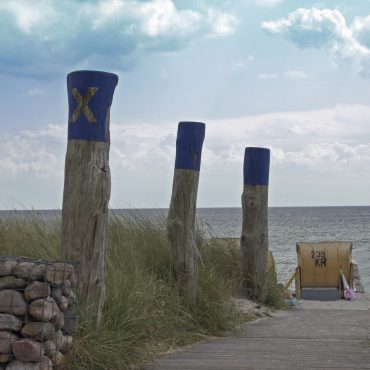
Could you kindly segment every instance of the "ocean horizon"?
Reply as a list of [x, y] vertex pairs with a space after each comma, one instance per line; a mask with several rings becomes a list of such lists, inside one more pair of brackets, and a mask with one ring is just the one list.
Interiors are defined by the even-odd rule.
[[[365, 290], [370, 290], [370, 206], [314, 206], [310, 207], [269, 207], [269, 248], [273, 251], [279, 282], [285, 282], [297, 265], [296, 242], [340, 241], [348, 241], [353, 243], [353, 260], [358, 263], [362, 281]], [[242, 207], [215, 207], [213, 208], [197, 208], [197, 224], [207, 235], [222, 238], [239, 238], [241, 234], [242, 222]], [[62, 210], [1, 210], [0, 218], [15, 218], [19, 219], [40, 218], [45, 221], [50, 222], [60, 220]], [[110, 214], [125, 217], [142, 217], [152, 220], [165, 219], [169, 208], [128, 208], [124, 209], [110, 209]]]

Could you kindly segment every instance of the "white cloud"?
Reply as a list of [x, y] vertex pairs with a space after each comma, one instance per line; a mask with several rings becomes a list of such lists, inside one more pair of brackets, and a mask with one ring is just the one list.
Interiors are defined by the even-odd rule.
[[45, 90], [37, 88], [33, 88], [28, 90], [27, 90], [25, 94], [27, 96], [41, 96], [46, 95], [46, 94]]
[[[206, 120], [206, 136], [203, 150], [202, 163], [203, 181], [211, 180], [216, 193], [235, 184], [242, 172], [244, 150], [246, 146], [255, 146], [271, 148], [271, 167], [275, 174], [280, 173], [293, 178], [299, 172], [303, 182], [305, 177], [318, 179], [323, 176], [342, 179], [347, 183], [365, 173], [370, 173], [370, 106], [352, 105], [343, 105], [320, 110], [291, 112], [279, 112], [228, 119], [214, 120]], [[129, 199], [137, 206], [165, 206], [169, 196], [175, 157], [177, 123], [168, 123], [132, 122], [128, 124], [111, 124], [111, 142], [110, 165], [117, 199]], [[37, 130], [20, 131], [14, 135], [4, 132], [0, 134], [0, 169], [3, 183], [19, 183], [38, 178], [45, 190], [39, 189], [40, 194], [47, 193], [51, 183], [62, 183], [65, 153], [67, 141], [66, 125], [57, 125], [53, 124]], [[11, 189], [12, 196], [21, 199], [16, 190]], [[121, 198], [123, 185], [128, 193]], [[231, 174], [237, 178], [225, 178], [225, 174]], [[215, 197], [210, 203], [219, 204]], [[29, 203], [34, 204], [35, 200], [30, 197]], [[113, 204], [117, 207], [116, 199], [112, 198]], [[55, 201], [51, 198], [50, 205]]]
[[272, 80], [280, 78], [286, 78], [292, 80], [304, 80], [309, 78], [309, 76], [305, 71], [301, 70], [290, 70], [280, 74], [276, 73], [261, 73], [257, 75], [257, 79], [264, 80]]
[[[202, 161], [203, 167], [210, 168], [214, 167], [221, 169], [230, 165], [240, 165], [243, 160], [245, 146], [259, 146], [271, 148], [272, 158], [274, 166], [286, 166], [302, 167], [314, 172], [347, 172], [370, 169], [370, 145], [368, 141], [370, 134], [370, 106], [350, 105], [342, 105], [336, 107], [318, 110], [293, 112], [281, 112], [230, 119], [214, 120], [206, 120], [206, 136]], [[167, 170], [172, 168], [175, 156], [176, 133], [177, 125], [173, 123], [137, 123], [130, 125], [112, 125], [112, 150], [116, 152], [111, 155], [112, 168], [120, 167], [137, 171], [152, 167], [160, 167]]]
[[0, 12], [7, 14], [14, 18], [14, 20], [19, 29], [25, 33], [30, 33], [33, 28], [48, 20], [48, 18], [55, 15], [54, 11], [49, 1], [42, 0], [38, 1], [38, 7], [35, 7], [30, 1], [22, 0], [18, 0], [17, 2], [4, 0], [0, 4]]
[[307, 170], [312, 173], [333, 173], [342, 174], [360, 172], [370, 169], [370, 145], [368, 141], [370, 134], [370, 127], [368, 123], [370, 119], [370, 106], [344, 105], [331, 108], [319, 110], [295, 112], [285, 112], [243, 117], [242, 118], [211, 121], [207, 122], [206, 136], [208, 149], [213, 154], [208, 156], [212, 161], [204, 159], [205, 166], [220, 165], [220, 163], [242, 163], [245, 146], [256, 146], [267, 147], [271, 149], [272, 162], [274, 167], [298, 167]]
[[0, 0], [0, 73], [23, 75], [54, 75], [59, 72], [63, 73], [66, 65], [70, 68], [109, 68], [115, 70], [123, 70], [131, 67], [143, 53], [176, 51], [185, 47], [192, 40], [199, 37], [223, 37], [235, 31], [238, 21], [234, 14], [208, 6], [202, 6], [196, 9], [177, 8], [173, 0], [149, 0], [145, 1], [125, 0], [108, 0], [84, 1], [66, 0], [62, 1], [42, 0], [36, 2], [31, 0]]
[[262, 28], [268, 32], [274, 34], [282, 34], [300, 48], [326, 48], [336, 61], [350, 61], [357, 72], [365, 75], [368, 74], [370, 65], [370, 19], [357, 17], [351, 26], [347, 25], [345, 18], [339, 10], [335, 9], [319, 9], [314, 7], [309, 9], [305, 8], [300, 8], [291, 13], [285, 18], [274, 21], [267, 21], [262, 23]]
[[255, 4], [262, 6], [265, 6], [270, 7], [275, 6], [283, 2], [285, 0], [255, 0]]
[[308, 143], [299, 151], [285, 151], [281, 148], [277, 148], [277, 155], [275, 155], [275, 148], [272, 149], [273, 158], [276, 164], [283, 165], [294, 165], [320, 172], [327, 172], [340, 171], [343, 166], [350, 166], [344, 172], [354, 170], [358, 170], [361, 162], [368, 166], [370, 165], [370, 145], [368, 144], [350, 145], [337, 142], [322, 142], [320, 143]]
[[231, 69], [235, 71], [241, 71], [246, 70], [254, 59], [253, 55], [249, 55], [248, 57], [238, 59], [231, 62]]
[[[131, 27], [137, 27], [141, 33], [150, 37], [166, 36], [173, 35], [179, 37], [185, 37], [199, 31], [201, 27], [202, 15], [192, 10], [186, 10], [178, 11], [172, 1], [168, 0], [154, 0], [145, 2], [122, 1], [104, 2], [101, 3], [101, 8], [109, 10], [103, 11], [102, 15], [94, 21], [96, 29], [106, 25], [113, 20], [119, 19], [121, 21], [131, 22]], [[126, 11], [129, 15], [127, 20], [123, 15]]]
[[238, 23], [238, 18], [234, 15], [229, 13], [225, 13], [213, 8], [209, 8], [207, 11], [207, 17], [206, 21], [208, 24], [211, 30], [210, 36], [214, 37], [225, 36], [229, 35], [229, 34], [233, 33]]
[[300, 70], [291, 70], [284, 73], [284, 76], [289, 79], [306, 79], [310, 76], [304, 71]]
[[276, 79], [278, 78], [278, 74], [270, 74], [266, 73], [262, 73], [257, 75], [257, 79], [266, 80]]
[[167, 166], [171, 165], [174, 157], [176, 141], [175, 137], [177, 128], [176, 124], [163, 123], [159, 124], [149, 123], [135, 123], [126, 125], [111, 124], [111, 130], [112, 142], [111, 146], [112, 150], [111, 161], [113, 167], [118, 168], [125, 168], [140, 172], [146, 167], [151, 166]]
[[63, 161], [62, 148], [59, 141], [52, 135], [45, 134], [48, 130], [52, 130], [52, 127], [36, 132], [21, 132], [16, 135], [0, 134], [0, 171], [6, 175], [5, 178], [12, 178], [17, 177], [21, 179], [24, 176], [39, 178], [61, 178], [63, 174], [63, 169], [62, 165]]
[[[245, 146], [265, 146], [272, 149], [272, 157], [276, 165], [309, 167], [313, 171], [342, 169], [341, 171], [370, 168], [370, 146], [368, 138], [370, 137], [370, 106], [350, 105], [342, 105], [337, 107], [319, 110], [294, 112], [279, 112], [238, 118], [206, 121], [206, 137], [203, 160], [204, 166], [210, 166], [231, 163], [241, 163]], [[123, 169], [140, 172], [149, 167], [167, 169], [173, 168], [175, 152], [177, 123], [151, 123], [135, 122], [131, 124], [111, 124], [111, 167], [119, 172]], [[49, 125], [43, 129], [22, 131], [13, 136], [3, 132], [0, 137], [0, 168], [3, 173], [10, 173], [14, 176], [38, 170], [35, 176], [60, 176], [63, 170], [65, 149], [67, 133], [65, 125]], [[353, 167], [344, 168], [345, 164]]]
[[63, 144], [67, 135], [67, 129], [64, 125], [50, 124], [44, 128], [32, 131], [33, 130], [23, 130], [19, 133], [26, 138], [35, 139], [39, 138], [47, 142], [51, 141], [55, 142], [59, 144]]

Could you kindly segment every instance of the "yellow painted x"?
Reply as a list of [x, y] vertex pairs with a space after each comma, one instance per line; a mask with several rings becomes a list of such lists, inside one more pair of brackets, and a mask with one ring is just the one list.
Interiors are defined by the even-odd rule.
[[84, 96], [83, 95], [82, 97], [77, 88], [73, 88], [72, 90], [72, 94], [78, 104], [75, 110], [70, 118], [70, 123], [75, 123], [79, 117], [81, 113], [82, 112], [83, 112], [86, 118], [89, 123], [96, 123], [97, 121], [93, 113], [90, 109], [88, 105], [88, 104], [91, 99], [95, 94], [98, 89], [98, 87], [88, 87]]

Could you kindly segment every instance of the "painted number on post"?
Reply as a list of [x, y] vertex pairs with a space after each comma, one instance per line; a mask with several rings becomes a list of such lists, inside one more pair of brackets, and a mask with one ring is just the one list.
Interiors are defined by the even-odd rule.
[[318, 251], [312, 250], [311, 253], [311, 258], [315, 260], [315, 267], [326, 267], [327, 265], [327, 259], [326, 254], [324, 250]]

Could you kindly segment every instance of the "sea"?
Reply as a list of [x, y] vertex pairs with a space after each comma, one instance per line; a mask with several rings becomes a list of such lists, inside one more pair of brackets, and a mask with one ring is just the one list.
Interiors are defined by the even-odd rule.
[[[268, 225], [269, 239], [269, 248], [273, 251], [279, 281], [285, 283], [297, 265], [296, 242], [341, 241], [348, 241], [353, 243], [352, 257], [358, 264], [363, 285], [366, 291], [370, 291], [370, 207], [271, 207], [269, 211]], [[198, 209], [198, 220], [215, 235], [219, 237], [240, 237], [242, 225], [242, 208], [215, 208], [211, 209]]]
[[[295, 269], [297, 263], [296, 242], [339, 241], [348, 241], [353, 243], [353, 260], [358, 263], [362, 282], [366, 291], [370, 291], [370, 206], [360, 207], [269, 207], [269, 247], [273, 252], [279, 281], [284, 283]], [[197, 208], [197, 224], [209, 235], [214, 237], [239, 238], [241, 234], [242, 222], [242, 208]], [[60, 210], [28, 211], [0, 211], [0, 218], [14, 217], [18, 218], [27, 217], [40, 217], [46, 220], [52, 221], [60, 218]], [[129, 217], [144, 217], [151, 219], [166, 218], [167, 209], [123, 209], [121, 210], [111, 210], [112, 213]]]

